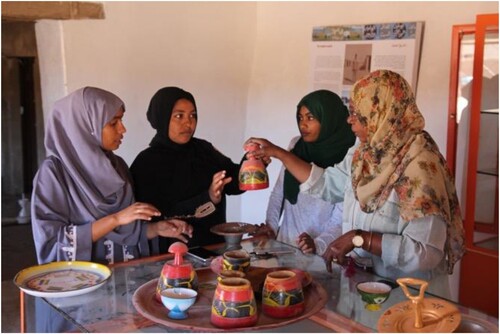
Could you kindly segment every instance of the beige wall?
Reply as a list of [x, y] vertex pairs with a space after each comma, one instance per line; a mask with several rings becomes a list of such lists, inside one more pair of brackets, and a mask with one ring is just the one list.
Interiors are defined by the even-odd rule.
[[[153, 134], [144, 114], [153, 93], [162, 86], [176, 85], [191, 91], [197, 100], [200, 119], [196, 136], [207, 139], [236, 162], [241, 158], [243, 140], [250, 136], [263, 136], [283, 146], [287, 145], [291, 137], [298, 134], [294, 118], [295, 105], [309, 90], [310, 43], [312, 26], [393, 22], [398, 21], [425, 21], [417, 94], [417, 102], [427, 121], [427, 128], [445, 155], [450, 61], [451, 29], [454, 24], [474, 23], [476, 14], [498, 12], [498, 2], [458, 2], [168, 2], [104, 2], [105, 20], [53, 21], [41, 21], [36, 25], [40, 59], [45, 113], [49, 111], [53, 101], [65, 93], [86, 85], [94, 85], [111, 90], [123, 98], [127, 105], [126, 122], [128, 133], [118, 153], [131, 163], [139, 151], [146, 147]], [[253, 223], [263, 223], [270, 189], [247, 193], [229, 200], [228, 219]], [[277, 161], [269, 167], [271, 183], [276, 179], [280, 166]]]

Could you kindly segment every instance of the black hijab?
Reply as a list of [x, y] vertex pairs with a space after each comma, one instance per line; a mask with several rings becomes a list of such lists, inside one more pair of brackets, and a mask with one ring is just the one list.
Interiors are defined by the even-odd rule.
[[179, 99], [185, 99], [191, 102], [196, 110], [196, 103], [192, 94], [177, 87], [164, 87], [156, 92], [150, 102], [147, 112], [147, 118], [153, 128], [157, 130], [155, 137], [151, 141], [150, 146], [164, 146], [173, 149], [182, 149], [182, 147], [188, 145], [191, 141], [185, 144], [178, 144], [170, 140], [168, 135], [171, 116], [173, 108]]

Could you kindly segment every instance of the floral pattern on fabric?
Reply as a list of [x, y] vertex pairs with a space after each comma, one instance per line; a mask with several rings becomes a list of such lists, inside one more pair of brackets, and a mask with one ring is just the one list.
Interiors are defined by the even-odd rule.
[[352, 168], [352, 183], [356, 198], [364, 212], [373, 212], [384, 204], [393, 188], [399, 196], [401, 216], [407, 221], [430, 215], [440, 215], [447, 223], [447, 233], [446, 250], [449, 273], [452, 273], [454, 264], [461, 258], [464, 252], [464, 231], [454, 181], [445, 161], [436, 144], [429, 134], [423, 130], [425, 121], [417, 106], [411, 88], [404, 78], [398, 74], [387, 70], [378, 70], [358, 81], [351, 92], [350, 110], [358, 115], [360, 121], [367, 129], [367, 141], [359, 146], [353, 155]]

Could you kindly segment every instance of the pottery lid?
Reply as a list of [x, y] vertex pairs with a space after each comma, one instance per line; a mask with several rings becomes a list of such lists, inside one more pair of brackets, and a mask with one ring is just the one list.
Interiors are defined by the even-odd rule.
[[174, 254], [174, 265], [178, 266], [183, 264], [183, 254], [185, 254], [188, 250], [188, 249], [187, 245], [181, 242], [176, 242], [169, 246], [168, 252]]

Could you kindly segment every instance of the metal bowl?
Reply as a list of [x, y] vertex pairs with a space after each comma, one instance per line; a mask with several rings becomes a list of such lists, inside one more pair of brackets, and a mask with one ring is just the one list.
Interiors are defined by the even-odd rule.
[[461, 333], [499, 333], [499, 327], [492, 323], [487, 321], [470, 315], [462, 314], [462, 319], [458, 327], [454, 332]]

